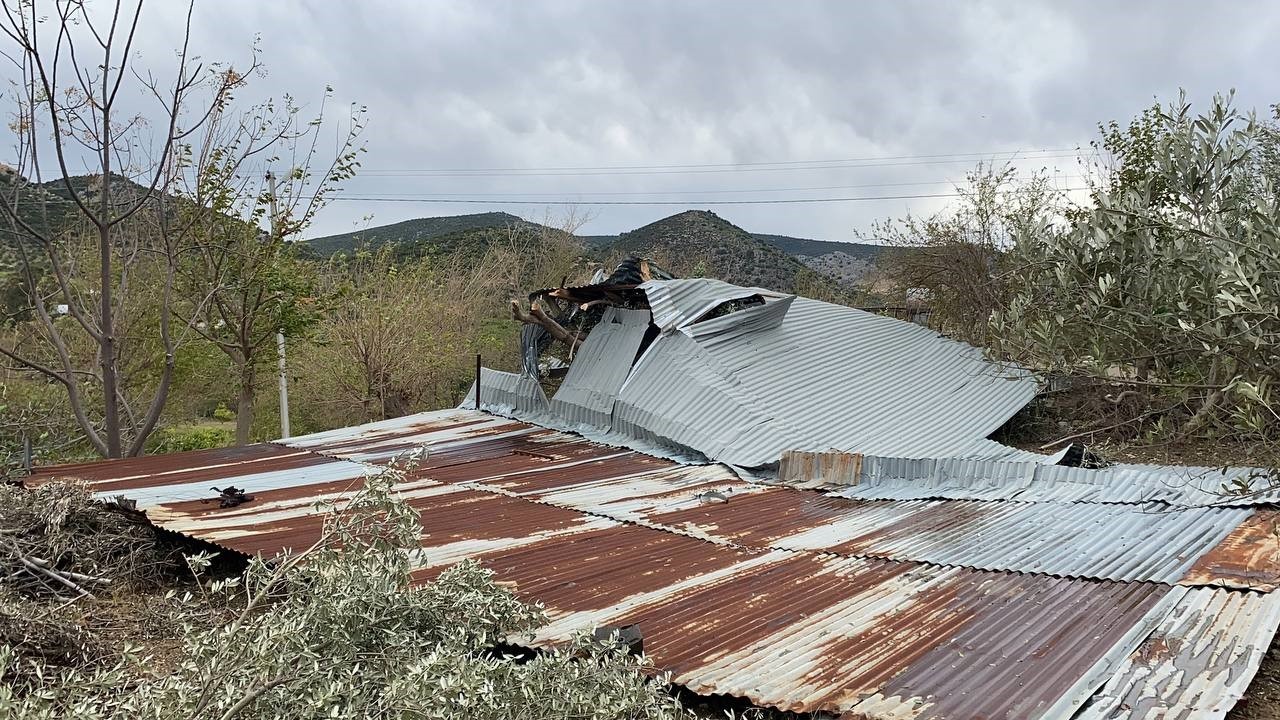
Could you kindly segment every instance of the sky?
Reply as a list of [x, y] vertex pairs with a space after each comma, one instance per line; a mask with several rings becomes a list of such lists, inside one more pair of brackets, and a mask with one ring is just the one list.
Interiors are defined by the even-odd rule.
[[[751, 231], [850, 241], [882, 218], [944, 210], [956, 183], [977, 161], [1012, 162], [1027, 173], [1045, 167], [1063, 189], [1081, 185], [1077, 148], [1087, 149], [1100, 121], [1126, 120], [1156, 101], [1173, 101], [1182, 87], [1200, 108], [1216, 93], [1235, 89], [1239, 105], [1263, 110], [1280, 99], [1274, 40], [1280, 33], [1280, 2], [898, 2], [585, 0], [563, 1], [197, 0], [191, 46], [203, 59], [242, 62], [256, 36], [267, 72], [239, 94], [244, 101], [288, 94], [316, 109], [327, 85], [333, 88], [335, 107], [355, 102], [368, 108], [362, 171], [321, 211], [306, 235], [314, 237], [413, 218], [501, 210], [533, 219], [559, 218], [568, 202], [591, 218], [579, 232], [604, 235], [628, 230], [685, 209], [708, 209]], [[144, 67], [170, 65], [184, 15], [183, 2], [152, 0], [143, 12], [136, 63]], [[443, 198], [476, 202], [423, 202]]]

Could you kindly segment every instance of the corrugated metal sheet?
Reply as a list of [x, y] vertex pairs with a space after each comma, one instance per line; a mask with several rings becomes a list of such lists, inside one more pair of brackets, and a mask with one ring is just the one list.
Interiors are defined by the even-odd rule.
[[[45, 471], [36, 481], [62, 476], [82, 477], [104, 493], [137, 496], [153, 522], [239, 551], [268, 554], [312, 543], [321, 527], [316, 499], [338, 500], [360, 490], [363, 475], [423, 444], [430, 449], [404, 476], [396, 491], [421, 513], [423, 550], [416, 578], [424, 581], [463, 557], [479, 560], [525, 599], [544, 603], [549, 619], [537, 642], [554, 644], [591, 625], [640, 624], [653, 663], [696, 692], [731, 694], [789, 710], [845, 712], [869, 718], [1066, 718], [1106, 687], [1095, 706], [1156, 692], [1178, 717], [1208, 717], [1224, 701], [1205, 692], [1236, 693], [1254, 670], [1262, 648], [1280, 621], [1267, 594], [1211, 587], [1057, 577], [1054, 569], [1086, 567], [1100, 576], [1173, 578], [1183, 566], [1211, 557], [1195, 567], [1212, 584], [1253, 567], [1251, 538], [1267, 526], [1264, 518], [1248, 526], [1251, 508], [1201, 508], [1144, 516], [1142, 507], [1082, 502], [852, 501], [815, 492], [743, 482], [721, 465], [684, 466], [549, 430], [466, 411], [446, 411], [298, 438], [289, 445], [105, 463]], [[1160, 624], [1210, 652], [1176, 652], [1162, 659], [1155, 685], [1131, 660]], [[245, 487], [255, 500], [231, 509], [200, 501], [213, 481]], [[1018, 566], [1020, 573], [972, 568], [982, 564]], [[1230, 533], [1214, 551], [1210, 529]], [[293, 483], [279, 481], [278, 472], [294, 472]], [[1179, 608], [1221, 608], [1220, 615]]]
[[1258, 511], [1243, 521], [1220, 543], [1210, 552], [1201, 556], [1187, 574], [1182, 582], [1198, 585], [1218, 585], [1271, 592], [1280, 587], [1280, 511], [1270, 509]]
[[[587, 368], [572, 374], [561, 402], [548, 406], [535, 382], [517, 375], [488, 372], [482, 377], [481, 404], [487, 409], [548, 426], [576, 430], [609, 441], [747, 468], [772, 468], [785, 450], [824, 451], [833, 450], [902, 457], [973, 457], [1037, 461], [1045, 458], [986, 439], [1035, 395], [1037, 385], [1026, 371], [989, 362], [977, 348], [943, 338], [927, 328], [842, 306], [704, 279], [647, 282], [642, 286], [650, 302], [654, 325], [662, 331], [632, 367], [637, 335], [604, 324], [596, 329], [604, 336], [578, 358]], [[755, 295], [767, 303], [701, 321], [710, 310], [725, 302]]]
[[59, 479], [84, 482], [94, 491], [105, 497], [123, 495], [136, 502], [140, 509], [168, 502], [209, 500], [219, 495], [212, 487], [233, 485], [255, 491], [306, 486], [317, 488], [333, 485], [345, 486], [365, 475], [369, 469], [359, 463], [325, 457], [313, 453], [270, 445], [242, 447], [163, 455], [156, 455], [112, 461], [58, 466], [38, 470], [24, 482], [32, 485]]
[[605, 428], [610, 427], [614, 401], [634, 362], [649, 326], [649, 312], [641, 310], [628, 310], [611, 307], [607, 309], [577, 352], [562, 383], [550, 403], [550, 412], [564, 419], [570, 427], [580, 425]]
[[651, 281], [642, 285], [650, 304], [654, 324], [664, 331], [674, 330], [694, 322], [719, 305], [730, 300], [743, 299], [758, 295], [767, 298], [781, 298], [781, 294], [760, 288], [735, 286], [716, 279], [678, 279], [667, 281]]
[[[906, 500], [921, 499], [1013, 500], [1030, 502], [1163, 503], [1180, 506], [1239, 505], [1273, 504], [1280, 501], [1280, 487], [1274, 487], [1253, 468], [1166, 467], [1122, 464], [1102, 469], [1074, 468], [1036, 462], [971, 459], [915, 459], [864, 455], [860, 458], [857, 478], [851, 487], [840, 487], [851, 482], [846, 474], [833, 474], [826, 477], [794, 477], [796, 486], [829, 488], [845, 498]], [[1223, 488], [1237, 480], [1253, 482], [1258, 491], [1248, 495], [1228, 494]]]
[[[787, 449], [824, 451], [834, 449], [884, 455], [930, 457], [965, 456], [1033, 397], [1037, 386], [1025, 372], [989, 363], [977, 348], [942, 338], [926, 328], [849, 308], [796, 297], [781, 324], [767, 329], [737, 325], [734, 313], [688, 327], [709, 367], [804, 441]], [[678, 405], [689, 383], [675, 381], [663, 395], [654, 399], [663, 419], [697, 427], [719, 425], [725, 418], [713, 408], [686, 408]], [[758, 456], [712, 458], [746, 466], [760, 465]], [[678, 404], [668, 410], [661, 405], [664, 399]], [[647, 291], [663, 283], [645, 284]], [[634, 372], [643, 372], [643, 359]], [[780, 451], [769, 459], [776, 463]]]
[[729, 501], [647, 516], [649, 522], [706, 537], [748, 545], [788, 549], [821, 550], [852, 556], [868, 556], [974, 568], [1114, 580], [1178, 582], [1201, 556], [1217, 545], [1253, 512], [1242, 508], [1151, 509], [1120, 505], [954, 501], [855, 501], [817, 496], [809, 492], [780, 490], [734, 496]]
[[1224, 591], [1205, 588], [1190, 589], [1077, 716], [1076, 720], [1162, 720], [1174, 718], [1222, 718], [1239, 700], [1253, 678], [1280, 621], [1280, 594]]

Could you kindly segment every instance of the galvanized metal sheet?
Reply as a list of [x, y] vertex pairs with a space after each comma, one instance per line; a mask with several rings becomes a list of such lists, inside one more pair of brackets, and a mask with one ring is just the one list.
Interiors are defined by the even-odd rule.
[[628, 310], [609, 307], [578, 350], [562, 383], [550, 403], [549, 412], [560, 417], [571, 427], [581, 425], [606, 429], [610, 427], [614, 401], [635, 360], [649, 326], [649, 312], [641, 310]]
[[732, 300], [739, 300], [758, 295], [769, 298], [779, 298], [781, 294], [760, 288], [734, 286], [718, 279], [679, 279], [667, 281], [650, 281], [640, 286], [646, 293], [652, 311], [654, 324], [664, 331], [673, 330], [694, 322], [719, 305]]
[[[607, 326], [597, 328], [604, 336], [581, 360], [592, 369], [577, 373], [560, 406], [548, 405], [532, 378], [492, 372], [482, 374], [481, 403], [487, 409], [556, 428], [590, 427], [590, 432], [646, 450], [653, 447], [746, 468], [774, 467], [785, 450], [819, 451], [836, 450], [900, 457], [975, 457], [1035, 461], [1043, 457], [1005, 446], [986, 438], [1034, 396], [1037, 384], [1025, 370], [988, 361], [979, 349], [944, 338], [927, 328], [851, 308], [704, 279], [645, 282], [655, 325], [663, 332], [632, 367], [634, 336]], [[700, 319], [722, 302], [760, 294], [767, 303], [706, 320]], [[608, 372], [598, 366], [603, 358], [615, 364]], [[625, 382], [618, 384], [616, 373], [628, 367]]]
[[1161, 720], [1174, 717], [1183, 720], [1222, 719], [1246, 691], [1280, 623], [1280, 594], [1195, 588], [1189, 590], [1074, 719], [1077, 720], [1112, 720], [1119, 718], [1138, 720]]
[[[896, 500], [921, 499], [1010, 500], [1029, 502], [1081, 502], [1138, 504], [1158, 502], [1181, 506], [1244, 506], [1270, 504], [1280, 501], [1280, 486], [1275, 486], [1255, 468], [1222, 468], [1178, 467], [1120, 464], [1101, 469], [1067, 467], [1039, 462], [966, 458], [926, 459], [864, 455], [860, 457], [858, 477], [851, 485], [846, 473], [827, 476], [786, 478], [790, 483], [802, 487], [824, 487], [845, 498]], [[1243, 494], [1226, 490], [1241, 483], [1254, 486], [1256, 491]]]

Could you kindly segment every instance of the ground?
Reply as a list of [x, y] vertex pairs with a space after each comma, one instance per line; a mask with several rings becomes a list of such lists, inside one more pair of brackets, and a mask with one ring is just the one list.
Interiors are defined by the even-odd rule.
[[1257, 674], [1248, 689], [1245, 696], [1226, 717], [1226, 720], [1275, 720], [1280, 717], [1280, 641], [1274, 640]]

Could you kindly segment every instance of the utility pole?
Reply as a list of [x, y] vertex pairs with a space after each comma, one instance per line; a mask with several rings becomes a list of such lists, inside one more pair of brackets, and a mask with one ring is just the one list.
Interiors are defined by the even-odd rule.
[[[286, 439], [290, 437], [290, 425], [288, 399], [288, 390], [285, 339], [283, 333], [278, 329], [276, 334], [278, 358], [279, 408], [281, 431], [281, 438]], [[278, 216], [276, 179], [272, 171], [267, 171], [266, 178], [268, 184], [271, 233], [278, 237]]]

